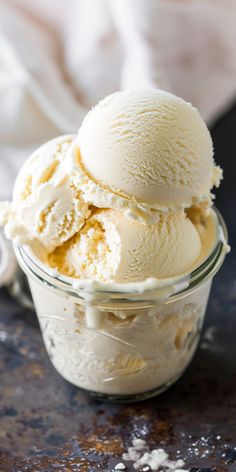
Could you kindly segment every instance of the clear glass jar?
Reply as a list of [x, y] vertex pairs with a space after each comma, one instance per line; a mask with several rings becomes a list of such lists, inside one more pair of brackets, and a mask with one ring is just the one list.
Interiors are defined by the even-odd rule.
[[36, 259], [27, 247], [18, 245], [15, 249], [19, 264], [27, 275], [47, 352], [56, 370], [67, 380], [98, 398], [117, 401], [133, 401], [148, 398], [162, 392], [180, 377], [192, 359], [199, 340], [212, 280], [222, 263], [226, 252], [227, 233], [223, 219], [217, 210], [220, 239], [212, 253], [202, 265], [189, 275], [163, 281], [156, 285], [152, 279], [145, 284], [118, 284], [113, 292], [105, 287], [100, 291], [98, 283], [84, 284], [79, 281], [72, 283], [70, 278], [61, 275], [51, 270]]

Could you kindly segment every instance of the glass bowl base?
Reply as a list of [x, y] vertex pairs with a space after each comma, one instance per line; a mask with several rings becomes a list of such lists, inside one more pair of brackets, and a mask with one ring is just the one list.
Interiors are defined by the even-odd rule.
[[105, 402], [118, 403], [130, 403], [142, 401], [147, 400], [158, 395], [159, 395], [168, 389], [181, 377], [182, 373], [181, 373], [163, 385], [149, 391], [136, 394], [125, 395], [119, 394], [109, 394], [90, 391], [85, 389], [80, 389], [88, 394], [94, 399]]

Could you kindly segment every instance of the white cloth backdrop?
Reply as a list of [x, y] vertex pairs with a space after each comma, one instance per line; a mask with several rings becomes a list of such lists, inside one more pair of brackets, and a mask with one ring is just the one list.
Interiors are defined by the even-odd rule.
[[161, 87], [173, 92], [192, 102], [210, 124], [234, 99], [236, 94], [236, 0], [0, 0], [0, 199], [10, 198], [15, 173], [30, 151], [43, 142], [59, 134], [77, 130], [88, 108], [107, 94], [119, 89], [135, 87]]

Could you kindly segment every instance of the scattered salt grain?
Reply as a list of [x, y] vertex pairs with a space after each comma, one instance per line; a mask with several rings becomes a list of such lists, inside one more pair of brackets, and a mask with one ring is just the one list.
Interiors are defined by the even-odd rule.
[[134, 447], [135, 447], [137, 451], [143, 450], [146, 446], [146, 441], [142, 439], [138, 438], [134, 438], [133, 442], [132, 443]]
[[115, 466], [115, 470], [121, 471], [119, 470], [125, 470], [126, 468], [125, 464], [121, 463], [119, 463]]
[[170, 460], [168, 454], [164, 450], [160, 448], [149, 451], [146, 441], [138, 438], [134, 438], [132, 442], [132, 446], [128, 448], [128, 452], [123, 454], [122, 457], [125, 460], [132, 461], [135, 470], [142, 470], [140, 469], [143, 465], [142, 471], [148, 471], [177, 472], [190, 472], [183, 468], [185, 464], [183, 460], [179, 459], [175, 461]]

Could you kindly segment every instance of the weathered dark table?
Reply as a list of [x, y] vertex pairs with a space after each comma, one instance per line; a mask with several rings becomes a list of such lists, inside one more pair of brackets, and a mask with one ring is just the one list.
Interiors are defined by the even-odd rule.
[[[121, 462], [122, 452], [127, 450], [134, 436], [146, 439], [151, 448], [163, 447], [173, 459], [180, 457], [184, 459], [191, 472], [236, 471], [236, 275], [235, 271], [236, 255], [232, 250], [219, 274], [216, 276], [209, 305], [204, 333], [197, 355], [182, 379], [166, 393], [149, 401], [126, 405], [116, 405], [96, 402], [82, 392], [64, 381], [53, 369], [45, 352], [35, 314], [20, 307], [8, 294], [6, 290], [0, 291], [0, 368], [1, 372], [0, 409], [0, 472], [48, 471], [112, 471], [116, 463]], [[235, 192], [236, 183], [232, 177], [236, 170], [235, 157], [236, 147], [235, 142], [236, 106], [216, 124], [212, 130], [217, 160], [225, 168], [225, 180], [217, 196], [218, 205], [225, 217], [230, 230], [230, 241], [235, 250], [236, 227]], [[134, 470], [132, 464], [127, 463], [127, 471]]]

